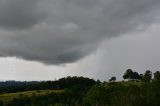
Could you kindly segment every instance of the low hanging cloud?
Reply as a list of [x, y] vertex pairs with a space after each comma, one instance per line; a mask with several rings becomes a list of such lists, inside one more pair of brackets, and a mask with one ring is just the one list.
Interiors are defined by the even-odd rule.
[[61, 64], [74, 62], [86, 56], [96, 50], [101, 41], [105, 39], [115, 37], [131, 32], [135, 31], [137, 27], [143, 26], [147, 27], [149, 25], [158, 21], [159, 18], [160, 0], [1, 0], [0, 3], [0, 56], [5, 57], [11, 56], [21, 58], [28, 60], [38, 61], [47, 64]]

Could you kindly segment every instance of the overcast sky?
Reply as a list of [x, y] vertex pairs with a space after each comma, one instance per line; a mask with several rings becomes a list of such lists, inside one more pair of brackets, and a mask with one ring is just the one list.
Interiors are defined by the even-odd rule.
[[116, 76], [119, 80], [127, 68], [130, 68], [143, 74], [145, 70], [155, 71], [160, 70], [160, 41], [160, 17], [159, 13], [160, 7], [160, 0], [1, 0], [0, 3], [0, 80], [53, 80], [67, 76], [83, 76], [103, 80], [107, 80], [112, 76]]

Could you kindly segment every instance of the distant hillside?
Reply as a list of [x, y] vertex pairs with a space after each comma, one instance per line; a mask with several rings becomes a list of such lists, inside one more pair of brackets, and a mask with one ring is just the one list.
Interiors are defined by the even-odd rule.
[[27, 85], [41, 83], [38, 81], [0, 81], [0, 87], [3, 87], [14, 86]]
[[41, 90], [52, 89], [56, 90], [68, 88], [73, 87], [73, 85], [76, 86], [87, 87], [88, 85], [88, 87], [93, 85], [97, 82], [92, 79], [81, 77], [65, 77], [67, 78], [62, 78], [58, 80], [54, 81], [50, 81], [34, 82], [36, 81], [30, 82], [23, 82], [11, 81], [1, 82], [0, 85], [0, 93], [5, 93], [20, 92], [24, 91], [37, 90]]

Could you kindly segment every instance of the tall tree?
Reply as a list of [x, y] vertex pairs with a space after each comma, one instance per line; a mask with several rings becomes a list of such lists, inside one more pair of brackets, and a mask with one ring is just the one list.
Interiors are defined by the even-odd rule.
[[123, 76], [124, 79], [132, 79], [133, 77], [133, 73], [132, 69], [127, 69]]
[[139, 75], [139, 80], [142, 80], [144, 75], [142, 74]]
[[160, 80], [160, 71], [156, 71], [154, 74], [154, 79], [156, 80]]
[[144, 75], [143, 80], [143, 81], [147, 82], [151, 82], [150, 81], [152, 78], [152, 72], [149, 70], [147, 70]]

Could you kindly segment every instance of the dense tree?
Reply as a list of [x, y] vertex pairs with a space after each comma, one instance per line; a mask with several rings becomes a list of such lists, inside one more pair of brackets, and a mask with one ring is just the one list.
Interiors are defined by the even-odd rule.
[[155, 80], [159, 80], [160, 82], [160, 72], [158, 71], [157, 70], [154, 74], [154, 78]]
[[143, 81], [147, 82], [151, 82], [150, 81], [152, 78], [152, 72], [150, 70], [146, 70], [146, 71], [143, 77]]
[[110, 78], [109, 81], [110, 82], [115, 82], [116, 81], [116, 77], [114, 76]]
[[133, 77], [133, 73], [132, 69], [127, 69], [123, 76], [124, 79], [132, 79]]
[[87, 94], [87, 97], [85, 99], [86, 104], [87, 102], [92, 106], [105, 106], [106, 102], [106, 96], [105, 91], [106, 93], [105, 88], [103, 85], [96, 85], [92, 87]]
[[139, 80], [140, 78], [139, 74], [137, 72], [133, 72], [133, 74], [132, 79], [136, 79]]
[[128, 71], [127, 69], [123, 76], [124, 79], [137, 80], [141, 80], [142, 78], [140, 77], [143, 77], [139, 75], [138, 72], [133, 72], [132, 69], [128, 69]]
[[139, 76], [139, 80], [142, 80], [143, 78], [143, 74], [140, 74]]

